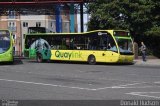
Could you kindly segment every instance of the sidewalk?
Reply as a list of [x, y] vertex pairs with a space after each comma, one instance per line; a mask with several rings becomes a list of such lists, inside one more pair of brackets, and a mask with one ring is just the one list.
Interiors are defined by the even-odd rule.
[[134, 62], [135, 65], [139, 65], [143, 66], [141, 65], [146, 66], [160, 66], [160, 59], [147, 59], [147, 61], [145, 62], [142, 61], [142, 59], [135, 59]]

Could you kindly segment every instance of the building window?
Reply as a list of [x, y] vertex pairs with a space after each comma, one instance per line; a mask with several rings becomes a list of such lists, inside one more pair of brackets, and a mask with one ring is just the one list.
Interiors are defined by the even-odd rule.
[[13, 50], [15, 56], [16, 53], [16, 47], [14, 45]]
[[53, 23], [51, 21], [51, 28], [53, 28]]
[[16, 11], [10, 11], [9, 9], [8, 14], [8, 18], [11, 19], [15, 19], [16, 17]]
[[69, 22], [63, 22], [62, 26], [63, 25], [62, 27], [63, 29], [62, 28], [63, 32], [69, 32]]
[[8, 23], [8, 29], [12, 31], [16, 31], [16, 22], [11, 21], [9, 22]]
[[54, 28], [55, 24], [55, 22], [51, 22], [51, 28]]
[[23, 22], [23, 27], [28, 27], [28, 22]]
[[8, 27], [16, 27], [16, 22], [14, 22], [10, 21], [9, 23], [8, 21]]
[[13, 34], [13, 38], [15, 41], [16, 37], [16, 34]]
[[50, 22], [50, 24], [49, 28], [50, 32], [57, 32], [55, 31], [56, 29], [56, 21], [54, 20]]
[[41, 22], [36, 22], [36, 27], [41, 27]]

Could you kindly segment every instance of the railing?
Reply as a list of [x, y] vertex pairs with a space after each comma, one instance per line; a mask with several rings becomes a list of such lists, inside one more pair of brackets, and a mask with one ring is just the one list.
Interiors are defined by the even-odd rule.
[[8, 19], [16, 19], [16, 16], [14, 15], [10, 15], [9, 14]]
[[13, 32], [14, 30], [14, 32], [18, 29], [15, 27], [8, 27], [9, 30]]

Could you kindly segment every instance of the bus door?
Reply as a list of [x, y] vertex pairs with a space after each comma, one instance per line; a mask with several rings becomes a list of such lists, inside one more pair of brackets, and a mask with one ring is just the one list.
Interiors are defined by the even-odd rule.
[[44, 42], [42, 51], [41, 52], [42, 56], [43, 54], [43, 59], [48, 60], [50, 60], [51, 56], [51, 49], [49, 48], [51, 48], [48, 42]]
[[29, 49], [29, 58], [36, 58], [36, 49], [30, 48]]
[[98, 58], [96, 60], [101, 62], [105, 62], [106, 60], [107, 50], [106, 52], [107, 48], [107, 33], [103, 32], [105, 33], [99, 32], [98, 35], [97, 39], [98, 43], [97, 44], [98, 48], [97, 55]]
[[24, 52], [25, 56], [26, 56], [30, 58], [36, 58], [36, 48], [35, 47], [36, 43], [35, 38], [30, 36], [26, 36], [25, 43], [25, 52], [24, 50], [25, 54]]
[[35, 47], [36, 47], [36, 55], [41, 56], [43, 60], [49, 60], [51, 56], [51, 52], [50, 48], [51, 48], [49, 44], [45, 39], [39, 38], [37, 41], [37, 43]]
[[107, 38], [107, 45], [106, 58], [106, 62], [113, 62], [117, 61], [118, 55], [118, 49], [114, 40], [112, 36], [110, 34]]

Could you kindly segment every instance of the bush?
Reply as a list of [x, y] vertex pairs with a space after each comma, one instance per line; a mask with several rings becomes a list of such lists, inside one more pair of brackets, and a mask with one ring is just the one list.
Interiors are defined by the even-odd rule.
[[146, 43], [147, 49], [148, 47], [147, 53], [151, 55], [153, 54], [155, 56], [160, 58], [160, 36], [156, 36], [148, 35], [150, 36], [146, 36], [144, 42]]

